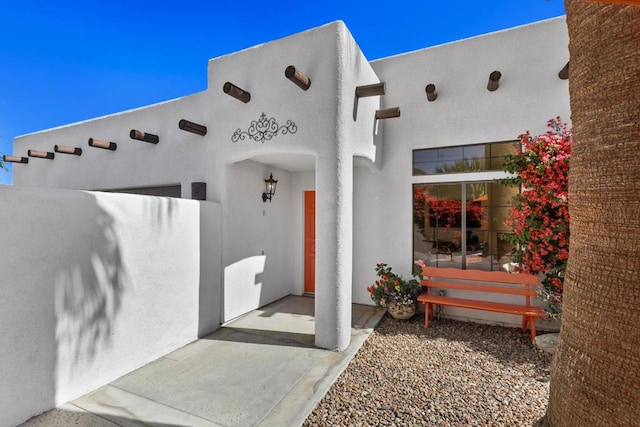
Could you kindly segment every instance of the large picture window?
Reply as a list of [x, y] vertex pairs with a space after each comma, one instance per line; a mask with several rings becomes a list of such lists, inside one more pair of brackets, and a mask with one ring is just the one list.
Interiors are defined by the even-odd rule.
[[428, 265], [466, 269], [492, 270], [509, 270], [509, 256], [514, 247], [501, 239], [499, 235], [512, 232], [511, 228], [504, 225], [504, 220], [510, 213], [513, 196], [517, 193], [518, 189], [489, 182], [469, 182], [452, 184], [413, 184], [413, 244], [414, 260], [424, 260]]

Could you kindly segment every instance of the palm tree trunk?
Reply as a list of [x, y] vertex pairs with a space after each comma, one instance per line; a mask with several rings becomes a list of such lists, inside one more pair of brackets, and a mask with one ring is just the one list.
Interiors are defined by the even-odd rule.
[[640, 425], [640, 7], [565, 0], [570, 42], [570, 71], [569, 82], [574, 142], [571, 159], [569, 201], [571, 220], [571, 242], [563, 298], [563, 317], [558, 348], [552, 365], [549, 404], [546, 421], [553, 426], [617, 426]]

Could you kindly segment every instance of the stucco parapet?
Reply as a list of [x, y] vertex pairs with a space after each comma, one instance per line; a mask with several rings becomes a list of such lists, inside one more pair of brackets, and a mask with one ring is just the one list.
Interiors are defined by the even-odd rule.
[[481, 41], [487, 39], [498, 37], [509, 37], [509, 35], [527, 29], [535, 30], [537, 27], [547, 25], [560, 25], [560, 20], [566, 28], [566, 15], [560, 16], [522, 25], [474, 36], [423, 48], [418, 49], [381, 58], [376, 59], [371, 61], [371, 65], [375, 68], [379, 64], [391, 60], [401, 59], [405, 57], [414, 55], [419, 53], [437, 49], [445, 49], [453, 45], [459, 46], [466, 43], [474, 41]]
[[100, 121], [110, 119], [114, 119], [131, 114], [146, 111], [157, 108], [170, 107], [178, 103], [185, 103], [190, 102], [206, 94], [206, 91], [202, 91], [172, 99], [123, 111], [92, 118], [47, 129], [26, 134], [15, 137], [15, 142], [26, 137], [43, 136], [49, 133], [82, 125], [88, 125]]

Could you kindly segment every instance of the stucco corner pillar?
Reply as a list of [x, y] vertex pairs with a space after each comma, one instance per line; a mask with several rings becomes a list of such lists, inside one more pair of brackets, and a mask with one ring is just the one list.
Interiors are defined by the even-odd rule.
[[345, 153], [331, 158], [317, 157], [316, 172], [316, 279], [315, 294], [315, 346], [332, 350], [343, 351], [349, 346], [351, 335], [352, 271], [352, 247], [353, 165], [351, 156]]

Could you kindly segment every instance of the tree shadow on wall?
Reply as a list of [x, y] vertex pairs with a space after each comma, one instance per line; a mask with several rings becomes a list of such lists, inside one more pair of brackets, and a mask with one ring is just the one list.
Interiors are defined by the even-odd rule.
[[171, 225], [176, 207], [176, 199], [171, 197], [149, 196], [140, 196], [144, 197], [143, 202], [143, 206], [144, 216], [150, 221], [153, 226], [158, 228]]
[[113, 218], [97, 202], [96, 197], [90, 194], [83, 194], [81, 208], [68, 212], [68, 216], [74, 219], [63, 226], [68, 227], [68, 237], [62, 248], [67, 255], [63, 268], [58, 269], [56, 277], [56, 334], [59, 355], [76, 363], [85, 358], [91, 362], [101, 347], [110, 344], [114, 321], [121, 307], [126, 282], [126, 274], [123, 264], [123, 257]]

